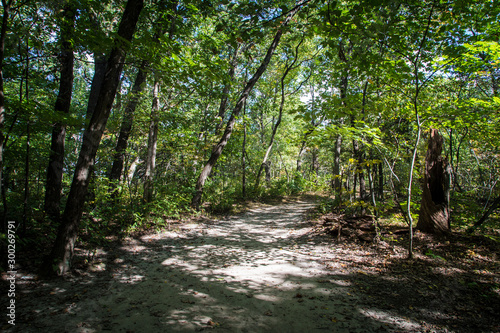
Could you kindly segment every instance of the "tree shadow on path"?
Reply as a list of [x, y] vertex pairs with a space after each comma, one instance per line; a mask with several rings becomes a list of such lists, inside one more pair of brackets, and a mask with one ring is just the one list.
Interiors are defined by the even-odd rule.
[[[395, 278], [363, 269], [371, 264], [362, 258], [367, 249], [360, 246], [356, 255], [347, 255], [335, 247], [330, 239], [311, 233], [311, 226], [304, 220], [304, 213], [314, 206], [311, 201], [298, 201], [275, 206], [260, 206], [228, 219], [184, 226], [182, 232], [164, 232], [127, 240], [106, 253], [102, 253], [102, 263], [96, 267], [94, 272], [67, 280], [28, 284], [22, 291], [18, 304], [17, 323], [10, 331], [29, 332], [193, 332], [213, 329], [224, 332], [343, 332], [426, 331], [429, 324], [435, 332], [441, 326], [443, 332], [458, 327], [457, 331], [487, 331], [493, 328], [468, 326], [466, 317], [443, 315], [443, 309], [432, 302], [447, 294], [432, 292], [408, 278]], [[390, 264], [404, 269], [405, 262], [396, 260]], [[498, 306], [498, 297], [490, 299], [492, 308]], [[498, 325], [498, 317], [484, 313], [492, 318], [493, 325]]]

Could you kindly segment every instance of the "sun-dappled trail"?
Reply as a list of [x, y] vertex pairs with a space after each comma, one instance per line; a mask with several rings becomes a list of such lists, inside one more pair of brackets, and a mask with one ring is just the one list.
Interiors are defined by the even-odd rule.
[[[280, 205], [257, 205], [240, 215], [223, 219], [182, 225], [179, 229], [127, 239], [115, 248], [98, 254], [101, 259], [91, 272], [63, 281], [50, 281], [26, 286], [19, 300], [17, 326], [10, 331], [29, 332], [162, 332], [214, 330], [224, 332], [353, 332], [388, 331], [422, 331], [421, 323], [404, 315], [406, 309], [380, 310], [369, 293], [355, 292], [352, 288], [353, 270], [343, 269], [358, 259], [344, 257], [341, 248], [337, 248], [332, 240], [311, 232], [311, 225], [305, 222], [304, 213], [315, 205], [312, 201], [297, 199]], [[380, 280], [381, 288], [390, 288], [390, 283]], [[361, 260], [366, 250], [360, 248], [357, 254]], [[370, 275], [360, 270], [356, 273], [362, 277]]]

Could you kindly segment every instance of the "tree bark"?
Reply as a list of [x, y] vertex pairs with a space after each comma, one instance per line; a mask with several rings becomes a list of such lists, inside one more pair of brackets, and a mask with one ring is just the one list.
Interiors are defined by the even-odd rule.
[[[5, 48], [5, 40], [8, 28], [10, 12], [11, 7], [13, 0], [8, 1], [6, 0], [2, 0], [3, 12], [2, 20], [2, 24], [0, 32], [0, 194], [2, 194], [3, 201], [4, 205], [3, 210], [4, 210], [3, 214], [5, 217], [7, 208], [5, 204], [6, 202], [4, 195], [5, 191], [4, 187], [3, 174], [3, 153], [5, 141], [5, 136], [3, 132], [4, 125], [5, 121], [5, 103], [4, 88], [3, 71], [3, 67]], [[6, 232], [6, 225], [7, 221], [3, 221], [2, 226], [2, 231]]]
[[[133, 124], [135, 111], [140, 99], [140, 96], [144, 89], [144, 83], [146, 80], [148, 74], [147, 69], [150, 62], [147, 60], [143, 60], [140, 65], [136, 77], [131, 93], [131, 97], [125, 108], [119, 136], [116, 147], [109, 179], [113, 190], [120, 181], [123, 169], [124, 160], [129, 138]], [[168, 5], [165, 5], [166, 1], [162, 0], [159, 6], [162, 11], [164, 6], [168, 13], [166, 18], [170, 27], [168, 31], [169, 33], [169, 38], [171, 39], [175, 30], [175, 16], [177, 5], [177, 0], [168, 1]], [[160, 17], [154, 25], [155, 31], [153, 39], [155, 43], [159, 43], [161, 37], [167, 32], [166, 27], [166, 22], [161, 14]]]
[[[316, 178], [319, 174], [319, 166], [320, 168], [318, 157], [318, 148], [313, 148], [311, 152], [312, 156], [311, 161], [311, 166], [310, 171], [311, 169], [311, 174], [315, 174], [316, 176]], [[317, 178], [315, 181], [317, 182]]]
[[364, 171], [362, 165], [364, 161], [364, 155], [360, 146], [361, 146], [358, 140], [353, 140], [353, 154], [357, 161], [355, 169], [355, 176], [359, 181], [359, 200], [364, 201], [366, 197], [366, 187], [364, 175]]
[[296, 163], [296, 172], [299, 173], [300, 173], [302, 166], [302, 158], [306, 150], [306, 142], [305, 137], [304, 140], [302, 142], [301, 147], [299, 151]]
[[[213, 149], [210, 157], [203, 169], [197, 181], [195, 188], [195, 192], [193, 196], [191, 204], [194, 209], [199, 210], [203, 192], [204, 185], [218, 159], [231, 136], [237, 117], [241, 111], [248, 97], [254, 86], [261, 76], [264, 73], [279, 42], [283, 33], [282, 29], [278, 29], [272, 42], [267, 51], [266, 56], [254, 75], [247, 83], [240, 96], [227, 123], [225, 130], [219, 142]], [[291, 11], [281, 26], [285, 27], [301, 7], [298, 6], [293, 10]]]
[[143, 60], [138, 70], [130, 96], [129, 100], [125, 107], [119, 135], [115, 149], [115, 153], [113, 158], [113, 162], [109, 178], [113, 190], [121, 178], [125, 157], [125, 152], [127, 148], [130, 134], [132, 129], [135, 111], [140, 99], [140, 96], [144, 88], [144, 84], [147, 76], [146, 69], [149, 61]]
[[241, 161], [242, 165], [242, 196], [244, 200], [246, 196], [246, 151], [247, 129], [247, 124], [245, 116], [246, 116], [246, 102], [243, 109], [243, 132], [242, 153]]
[[222, 96], [219, 108], [218, 115], [219, 121], [216, 126], [215, 135], [219, 135], [221, 128], [222, 128], [229, 98], [229, 94], [234, 78], [237, 63], [238, 51], [238, 46], [236, 46], [230, 62], [230, 68], [228, 81], [225, 84], [223, 89]]
[[315, 124], [313, 119], [312, 124], [312, 126], [308, 131], [304, 133], [304, 136], [302, 142], [301, 147], [298, 154], [296, 166], [296, 171], [298, 174], [301, 170], [303, 161], [302, 162], [302, 158], [306, 150], [307, 141], [307, 137], [314, 132], [315, 129], [318, 124]]
[[302, 43], [303, 39], [296, 47], [296, 54], [291, 64], [285, 64], [285, 70], [280, 80], [281, 90], [281, 97], [278, 117], [276, 122], [273, 127], [271, 136], [270, 141], [261, 165], [258, 172], [255, 185], [255, 189], [257, 190], [259, 186], [260, 178], [263, 169], [267, 170], [266, 171], [266, 179], [269, 183], [270, 179], [268, 159], [272, 149], [277, 131], [280, 125], [282, 120], [282, 116], [285, 102], [285, 95], [284, 82], [289, 72], [293, 69], [296, 62], [298, 58], [298, 49]]
[[[66, 131], [66, 127], [63, 121], [58, 121], [53, 125], [49, 161], [47, 170], [46, 187], [44, 207], [45, 211], [52, 220], [59, 222], [60, 216], [60, 204], [62, 185]], [[76, 12], [74, 7], [68, 3], [64, 8], [62, 18], [60, 39], [62, 44], [60, 57], [61, 63], [61, 70], [59, 92], [55, 104], [55, 112], [62, 115], [69, 115], [72, 96], [74, 76], [74, 60], [73, 45], [71, 40], [73, 37]]]
[[342, 196], [342, 179], [340, 167], [341, 161], [340, 156], [341, 158], [342, 142], [342, 136], [338, 133], [335, 140], [334, 154], [333, 177], [334, 177], [333, 182], [333, 188], [335, 195], [335, 200], [340, 204]]
[[[22, 232], [25, 233], [27, 225], [29, 218], [29, 206], [30, 190], [29, 186], [30, 166], [30, 152], [31, 130], [31, 116], [29, 112], [27, 113], [26, 136], [25, 165], [24, 189], [23, 212], [21, 227], [22, 225]], [[24, 76], [20, 83], [19, 102], [22, 103], [24, 99], [25, 101], [29, 101], [30, 98], [29, 93], [29, 73], [30, 65], [29, 63], [30, 59], [29, 55], [30, 51], [29, 43], [26, 43], [26, 54]], [[24, 97], [23, 95], [23, 82], [25, 86]]]
[[118, 34], [116, 38], [107, 63], [105, 76], [101, 86], [97, 103], [87, 128], [84, 133], [82, 144], [66, 206], [63, 214], [54, 245], [51, 252], [46, 260], [42, 269], [42, 273], [63, 275], [69, 271], [75, 242], [78, 234], [79, 223], [82, 215], [85, 199], [88, 189], [91, 172], [99, 144], [109, 116], [123, 67], [129, 43], [133, 36], [139, 16], [143, 6], [143, 0], [128, 0], [118, 30]]
[[89, 98], [87, 106], [86, 119], [89, 120], [91, 119], [96, 106], [98, 102], [99, 95], [104, 78], [107, 71], [107, 61], [105, 55], [95, 52], [94, 53], [94, 74], [89, 95]]
[[159, 90], [160, 82], [156, 77], [155, 80], [153, 90], [153, 99], [151, 111], [149, 130], [148, 139], [148, 145], [146, 162], [146, 166], [143, 198], [144, 202], [151, 202], [153, 198], [153, 192], [154, 190], [153, 185], [154, 175], [156, 164], [157, 139], [158, 133], [158, 124], [159, 102]]
[[436, 129], [431, 129], [426, 159], [423, 190], [420, 213], [417, 228], [419, 230], [430, 233], [443, 234], [450, 231], [449, 207], [450, 181], [450, 167], [447, 161], [441, 155], [443, 143], [443, 139]]
[[382, 162], [378, 164], [378, 194], [379, 200], [383, 200], [384, 198], [384, 179], [383, 168], [383, 164]]
[[[337, 204], [337, 209], [341, 209], [340, 208], [342, 201], [342, 194], [343, 190], [342, 183], [342, 177], [340, 169], [341, 159], [340, 160], [342, 149], [342, 136], [338, 133], [335, 141], [334, 162], [334, 166], [333, 170], [335, 179], [334, 178], [334, 183], [335, 197]], [[347, 107], [347, 102], [346, 102], [348, 86], [348, 73], [344, 72], [341, 78], [340, 87], [340, 96], [343, 107]], [[341, 127], [344, 123], [344, 118], [338, 119]], [[347, 182], [349, 181], [347, 177]], [[346, 190], [349, 191], [349, 189]]]

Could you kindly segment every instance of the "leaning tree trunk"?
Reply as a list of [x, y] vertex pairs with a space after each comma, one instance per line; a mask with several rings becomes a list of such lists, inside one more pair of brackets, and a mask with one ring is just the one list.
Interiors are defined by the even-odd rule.
[[143, 90], [147, 74], [146, 69], [148, 65], [148, 61], [144, 59], [140, 66], [132, 89], [130, 94], [130, 98], [125, 107], [119, 135], [115, 149], [115, 153], [113, 157], [113, 162], [109, 178], [113, 193], [121, 178], [123, 166], [125, 158], [125, 154], [128, 144], [129, 137], [132, 129], [135, 111], [139, 102], [140, 96]]
[[[227, 123], [225, 130], [219, 142], [213, 149], [210, 158], [202, 170], [195, 187], [195, 191], [191, 203], [192, 207], [199, 211], [205, 182], [212, 170], [231, 136], [237, 117], [241, 111], [245, 103], [245, 102], [256, 83], [267, 68], [274, 52], [278, 45], [283, 33], [283, 29], [279, 29], [276, 33], [273, 41], [269, 47], [263, 61], [252, 78], [248, 81], [239, 98]], [[285, 27], [301, 7], [298, 6], [293, 10], [291, 11], [281, 26]]]
[[107, 62], [106, 73], [100, 89], [98, 100], [88, 126], [84, 132], [82, 146], [79, 155], [66, 205], [52, 250], [42, 267], [42, 273], [63, 275], [69, 271], [75, 242], [78, 234], [79, 223], [83, 212], [85, 199], [88, 189], [91, 172], [100, 141], [108, 120], [124, 63], [129, 43], [133, 36], [139, 16], [143, 6], [143, 0], [129, 0], [125, 8], [114, 45]]
[[286, 63], [285, 70], [280, 81], [281, 93], [281, 97], [279, 110], [279, 114], [276, 122], [273, 127], [271, 136], [269, 144], [262, 162], [256, 177], [255, 190], [257, 190], [259, 186], [261, 174], [264, 168], [266, 172], [266, 180], [269, 184], [270, 180], [270, 164], [268, 160], [269, 157], [274, 144], [275, 137], [278, 129], [281, 123], [285, 101], [285, 80], [288, 74], [293, 68], [298, 59], [298, 50], [303, 40], [301, 40], [296, 48], [296, 54], [291, 64]]
[[[51, 148], [47, 173], [45, 199], [44, 207], [45, 211], [52, 220], [58, 221], [60, 217], [60, 201], [62, 186], [64, 155], [65, 146], [66, 128], [62, 121], [57, 121], [54, 125], [52, 131], [51, 144]], [[73, 36], [76, 11], [71, 5], [67, 4], [64, 9], [62, 17], [61, 32], [62, 49], [61, 52], [61, 71], [59, 91], [55, 104], [55, 112], [62, 114], [68, 114], [70, 109], [74, 76], [73, 67], [74, 63], [73, 44], [71, 40]]]
[[472, 226], [468, 229], [467, 228], [467, 233], [471, 233], [477, 228], [482, 225], [495, 210], [500, 207], [500, 196], [493, 201], [493, 202], [488, 209], [478, 221]]
[[[113, 159], [113, 163], [109, 178], [113, 195], [117, 195], [116, 187], [120, 181], [122, 174], [126, 151], [130, 134], [133, 126], [135, 111], [139, 103], [140, 97], [144, 89], [146, 79], [148, 74], [148, 68], [151, 63], [147, 60], [143, 60], [139, 67], [133, 87], [130, 95], [130, 99], [125, 107], [118, 140], [115, 149], [115, 153]], [[166, 18], [170, 26], [169, 31], [169, 39], [172, 39], [175, 27], [175, 18], [174, 14], [176, 10], [177, 2], [176, 0], [168, 1], [168, 14]], [[166, 33], [166, 23], [164, 19], [160, 14], [160, 18], [155, 24], [156, 31], [153, 38], [154, 42], [158, 44], [160, 42], [160, 38]], [[165, 5], [164, 1], [161, 5]]]
[[225, 84], [223, 89], [222, 96], [219, 108], [218, 115], [219, 121], [216, 125], [215, 134], [218, 135], [223, 125], [228, 102], [229, 98], [229, 94], [234, 78], [236, 68], [237, 64], [238, 50], [238, 45], [235, 49], [230, 62], [230, 68], [228, 80]]
[[446, 233], [450, 230], [449, 207], [450, 181], [450, 167], [446, 159], [441, 156], [443, 142], [443, 138], [436, 129], [431, 129], [427, 153], [425, 163], [425, 169], [423, 190], [420, 213], [418, 222], [417, 229], [426, 232], [440, 234]]

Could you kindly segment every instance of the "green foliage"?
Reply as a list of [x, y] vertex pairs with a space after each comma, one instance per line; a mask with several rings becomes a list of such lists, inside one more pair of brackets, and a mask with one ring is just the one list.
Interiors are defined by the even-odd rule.
[[[347, 213], [375, 210], [370, 198], [359, 199], [359, 176], [362, 172], [369, 193], [368, 168], [372, 173], [375, 192], [383, 181], [375, 199], [380, 215], [394, 214], [395, 196], [404, 207], [417, 128], [416, 111], [421, 121], [422, 140], [417, 146], [416, 164], [412, 174], [411, 217], [418, 219], [426, 147], [425, 132], [430, 128], [438, 128], [445, 138], [444, 153], [456, 173], [451, 205], [454, 228], [470, 227], [482, 214], [487, 203], [499, 193], [496, 180], [500, 178], [500, 127], [498, 9], [491, 2], [437, 4], [423, 1], [399, 2], [364, 2], [308, 3], [285, 31], [268, 68], [246, 100], [245, 115], [238, 118], [230, 140], [204, 188], [205, 208], [213, 213], [227, 214], [243, 196], [242, 179], [246, 178], [245, 199], [267, 200], [309, 192], [335, 195], [339, 199], [323, 201], [319, 209], [325, 212], [341, 208]], [[146, 4], [121, 80], [121, 84], [96, 158], [82, 226], [82, 242], [91, 248], [105, 244], [107, 235], [140, 229], [169, 227], [169, 222], [191, 212], [190, 203], [196, 181], [221, 133], [215, 130], [220, 121], [226, 122], [242, 88], [258, 67], [284, 14], [297, 3], [288, 1], [194, 3], [179, 2], [175, 10], [162, 8], [160, 2]], [[56, 228], [42, 212], [52, 124], [58, 122], [66, 125], [62, 208], [69, 191], [82, 140], [90, 89], [94, 71], [94, 57], [108, 52], [122, 9], [113, 1], [75, 2], [78, 12], [73, 42], [75, 49], [75, 82], [70, 114], [63, 116], [53, 110], [59, 82], [59, 46], [60, 3], [27, 3], [17, 8], [9, 23], [3, 66], [6, 119], [1, 131], [7, 138], [3, 155], [4, 210], [8, 219], [27, 222], [30, 246], [43, 236], [53, 241]], [[134, 116], [122, 176], [114, 192], [107, 179], [131, 86], [140, 63], [146, 59], [148, 76]], [[161, 82], [154, 194], [153, 201], [143, 204], [143, 190], [154, 77]], [[302, 40], [296, 68], [283, 80], [284, 112], [269, 157], [271, 179], [254, 188], [256, 174], [264, 158], [278, 114], [284, 64], [295, 56], [295, 45]], [[339, 165], [335, 166], [335, 145], [338, 137], [342, 140]], [[494, 213], [486, 228], [497, 228], [500, 222]], [[343, 187], [341, 197], [331, 189], [337, 179]], [[245, 168], [241, 157], [245, 127]], [[224, 115], [219, 114], [224, 97], [228, 98]], [[158, 22], [165, 33], [157, 38]], [[382, 175], [378, 175], [379, 162], [383, 164]]]

